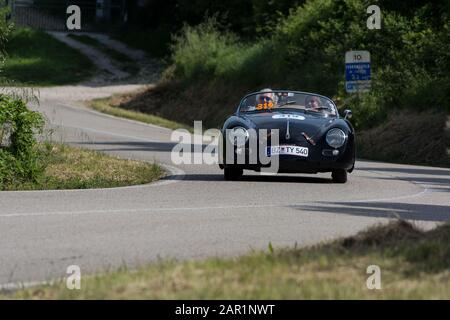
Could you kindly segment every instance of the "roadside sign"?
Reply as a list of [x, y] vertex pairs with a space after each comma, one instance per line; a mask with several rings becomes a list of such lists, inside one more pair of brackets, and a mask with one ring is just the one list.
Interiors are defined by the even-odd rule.
[[346, 68], [345, 76], [346, 82], [346, 90], [348, 93], [365, 92], [370, 91], [371, 85], [371, 69], [370, 52], [366, 51], [348, 51], [345, 56]]

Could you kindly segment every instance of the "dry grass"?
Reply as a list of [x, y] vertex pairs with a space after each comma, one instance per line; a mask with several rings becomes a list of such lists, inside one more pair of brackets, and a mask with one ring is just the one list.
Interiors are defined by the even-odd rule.
[[122, 159], [91, 150], [71, 147], [60, 144], [42, 144], [40, 147], [40, 161], [46, 165], [45, 171], [42, 177], [35, 181], [24, 182], [8, 186], [5, 190], [39, 190], [100, 188], [117, 187], [149, 183], [158, 179], [164, 175], [164, 171], [157, 165], [143, 162]]
[[121, 107], [129, 98], [129, 96], [124, 96], [116, 95], [110, 98], [100, 99], [93, 100], [88, 103], [88, 107], [100, 112], [115, 116], [150, 124], [159, 126], [164, 127], [175, 130], [181, 128], [186, 129], [192, 132], [194, 130], [191, 126], [174, 121], [173, 121], [154, 115]]
[[155, 87], [141, 92], [137, 94], [125, 95], [120, 97], [112, 104], [123, 109], [137, 111], [146, 114], [150, 114], [183, 124], [186, 126], [193, 126], [194, 121], [203, 120], [204, 129], [221, 127], [226, 117], [234, 113], [243, 95], [249, 92], [247, 88], [236, 88], [235, 84], [226, 85], [219, 83], [199, 83], [187, 87], [181, 83], [173, 82], [162, 82]]
[[[353, 237], [338, 240], [330, 243], [302, 249], [275, 249], [274, 253], [255, 252], [236, 258], [216, 258], [199, 261], [178, 262], [174, 261], [161, 261], [132, 272], [123, 269], [118, 271], [101, 275], [86, 277], [82, 280], [82, 289], [78, 291], [67, 290], [63, 283], [18, 291], [2, 298], [63, 299], [450, 299], [450, 223], [431, 231], [424, 232], [405, 222], [399, 221], [387, 225], [374, 227]], [[378, 265], [381, 269], [381, 290], [369, 290], [366, 285], [368, 275], [366, 271], [369, 265]]]
[[401, 112], [393, 113], [385, 123], [372, 129], [358, 133], [358, 156], [365, 158], [375, 160], [396, 162], [412, 164], [420, 164], [450, 167], [450, 155], [447, 151], [450, 147], [450, 133], [449, 124], [450, 118], [445, 113], [427, 112], [412, 112]]

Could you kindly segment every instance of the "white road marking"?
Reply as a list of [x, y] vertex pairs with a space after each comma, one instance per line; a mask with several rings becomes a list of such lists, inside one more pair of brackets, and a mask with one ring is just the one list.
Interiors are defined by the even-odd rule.
[[60, 280], [44, 281], [20, 282], [18, 283], [10, 283], [0, 284], [0, 292], [13, 292], [15, 291], [33, 287], [42, 286], [51, 286], [59, 282], [63, 282], [63, 279]]
[[133, 140], [146, 142], [153, 143], [174, 143], [172, 142], [154, 140], [133, 136], [123, 134], [113, 133], [112, 132], [95, 129], [83, 127], [70, 126], [64, 125], [54, 125], [54, 127], [59, 128], [67, 128], [77, 130], [89, 131], [94, 133], [112, 136], [123, 138], [125, 138]]
[[98, 116], [112, 119], [138, 125], [143, 126], [150, 128], [162, 130], [171, 132], [173, 130], [171, 129], [153, 124], [143, 122], [135, 120], [120, 117], [104, 113], [91, 109], [87, 107], [83, 108], [79, 108], [63, 104], [58, 105], [68, 109], [69, 109], [86, 112], [94, 114]]
[[396, 197], [388, 198], [370, 199], [358, 200], [345, 201], [345, 202], [354, 203], [373, 202], [389, 201], [405, 199], [410, 198], [418, 197], [422, 195], [431, 191], [431, 190], [422, 185], [418, 184], [416, 185], [420, 185], [423, 189], [423, 190], [415, 194], [409, 195], [400, 196]]
[[[70, 211], [39, 212], [30, 212], [18, 213], [0, 214], [0, 218], [30, 217], [51, 216], [79, 215], [100, 214], [128, 214], [132, 213], [139, 214], [146, 214], [154, 212], [187, 211], [221, 210], [226, 209], [245, 209], [278, 208], [298, 208], [306, 204], [328, 204], [328, 202], [312, 201], [307, 201], [294, 204], [272, 204], [250, 205], [238, 205], [216, 206], [194, 207], [172, 207], [137, 209], [128, 208], [111, 210], [92, 210]], [[423, 190], [415, 194], [398, 197], [366, 200], [358, 200], [344, 201], [347, 203], [352, 203], [373, 202], [402, 199], [416, 197], [424, 194], [428, 190]]]
[[195, 207], [169, 207], [157, 208], [135, 209], [128, 209], [98, 210], [72, 211], [37, 212], [14, 213], [8, 214], [0, 214], [0, 218], [20, 217], [33, 216], [44, 216], [67, 215], [76, 215], [99, 214], [126, 214], [133, 213], [142, 214], [154, 212], [181, 211], [192, 211], [209, 210], [232, 209], [260, 208], [279, 207], [287, 207], [281, 204], [279, 205], [247, 205], [225, 206], [217, 206]]

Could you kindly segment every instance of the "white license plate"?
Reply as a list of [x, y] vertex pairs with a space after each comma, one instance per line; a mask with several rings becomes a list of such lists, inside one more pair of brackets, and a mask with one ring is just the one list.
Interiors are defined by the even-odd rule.
[[267, 150], [267, 154], [268, 156], [275, 155], [291, 155], [295, 156], [308, 157], [309, 152], [309, 148], [304, 147], [284, 145], [282, 146], [276, 146], [268, 147]]

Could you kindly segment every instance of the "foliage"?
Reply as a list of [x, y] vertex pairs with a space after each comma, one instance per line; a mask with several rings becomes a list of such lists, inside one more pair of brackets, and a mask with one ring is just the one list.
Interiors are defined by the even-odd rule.
[[[249, 91], [271, 86], [318, 92], [335, 98], [341, 107], [353, 108], [356, 127], [372, 126], [383, 121], [392, 109], [423, 109], [450, 110], [450, 23], [448, 10], [450, 1], [444, 1], [438, 4], [426, 1], [415, 1], [409, 4], [408, 8], [390, 1], [373, 1], [382, 7], [382, 30], [368, 30], [366, 26], [366, 15], [367, 2], [362, 0], [314, 0], [290, 10], [287, 17], [277, 20], [276, 27], [263, 37], [252, 41], [245, 40], [227, 30], [213, 18], [195, 27], [185, 26], [181, 34], [174, 38], [171, 72], [172, 77], [193, 85], [202, 81], [233, 84], [240, 87], [247, 86]], [[344, 53], [349, 50], [367, 50], [371, 52], [373, 73], [373, 88], [370, 93], [356, 96], [344, 92]]]
[[166, 57], [170, 55], [167, 48], [170, 44], [170, 34], [179, 34], [186, 24], [193, 27], [203, 24], [207, 20], [213, 18], [220, 22], [219, 31], [231, 32], [252, 41], [259, 36], [265, 36], [273, 31], [277, 24], [278, 20], [287, 17], [291, 8], [302, 4], [306, 0], [272, 0], [268, 1], [254, 0], [235, 0], [221, 1], [199, 0], [147, 0], [144, 8], [137, 8], [131, 1], [127, 4], [129, 12], [129, 23], [118, 36], [119, 39], [134, 47], [142, 49], [156, 57]]
[[36, 139], [34, 134], [43, 130], [44, 120], [40, 113], [29, 110], [24, 101], [0, 94], [0, 128], [2, 135], [2, 140], [6, 140], [5, 136], [9, 130], [9, 143], [5, 143], [0, 149], [0, 184], [2, 185], [13, 181], [34, 180], [38, 178], [42, 172], [43, 168], [39, 161], [36, 149]]
[[208, 80], [234, 81], [239, 78], [240, 84], [258, 85], [268, 80], [262, 77], [256, 75], [255, 71], [262, 67], [267, 58], [266, 56], [270, 51], [271, 43], [262, 40], [254, 43], [243, 44], [236, 35], [230, 32], [219, 32], [220, 26], [216, 19], [212, 18], [196, 27], [185, 25], [181, 34], [174, 37], [174, 44], [172, 48], [173, 53], [172, 58], [173, 63], [172, 70], [174, 76], [186, 81]]

